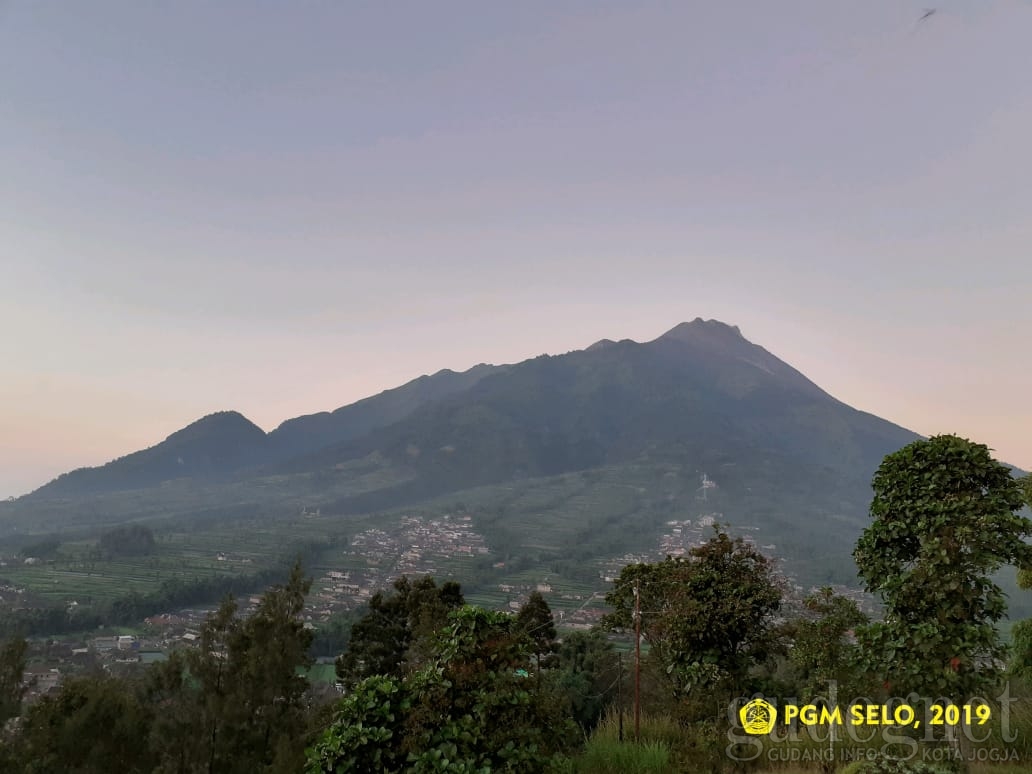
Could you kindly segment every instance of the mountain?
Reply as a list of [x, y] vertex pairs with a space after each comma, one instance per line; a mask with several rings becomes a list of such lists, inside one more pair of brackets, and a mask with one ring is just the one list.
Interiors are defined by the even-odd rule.
[[[83, 571], [81, 552], [106, 528], [125, 522], [147, 522], [161, 535], [165, 571], [191, 577], [210, 576], [220, 551], [264, 567], [305, 550], [321, 571], [348, 569], [388, 576], [413, 538], [400, 535], [428, 523], [455, 534], [456, 515], [485, 550], [456, 557], [428, 544], [417, 551], [427, 572], [453, 573], [493, 604], [509, 604], [497, 590], [550, 578], [566, 589], [567, 599], [587, 599], [632, 556], [666, 553], [674, 534], [700, 539], [715, 521], [749, 537], [779, 560], [798, 585], [856, 584], [852, 548], [869, 519], [872, 477], [883, 457], [920, 437], [909, 430], [843, 403], [730, 324], [696, 318], [646, 342], [604, 339], [582, 350], [500, 366], [480, 365], [461, 373], [444, 370], [335, 410], [289, 419], [267, 434], [237, 412], [222, 412], [199, 419], [156, 445], [101, 466], [67, 473], [27, 496], [0, 504], [0, 549], [11, 557], [46, 534], [68, 546], [63, 564], [38, 570], [8, 569], [8, 580], [50, 593]], [[158, 582], [158, 568], [110, 565], [104, 571], [115, 594], [127, 583]], [[350, 540], [374, 548], [367, 561], [340, 554]], [[1002, 585], [1016, 590], [1013, 573]]]
[[669, 520], [716, 518], [749, 531], [789, 561], [804, 562], [822, 580], [851, 578], [850, 549], [867, 520], [871, 477], [884, 456], [919, 437], [913, 432], [842, 403], [767, 350], [747, 340], [738, 328], [713, 320], [694, 319], [646, 342], [602, 340], [583, 350], [501, 366], [480, 365], [462, 373], [441, 371], [333, 411], [290, 419], [268, 434], [234, 411], [207, 416], [155, 446], [99, 467], [70, 472], [15, 503], [0, 504], [0, 535], [72, 530], [80, 532], [130, 520], [160, 520], [170, 529], [195, 529], [184, 525], [229, 525], [239, 518], [282, 520], [312, 506], [344, 526], [352, 517], [411, 509], [475, 505], [475, 525], [495, 550], [530, 563], [595, 559], [653, 545]]
[[223, 411], [206, 416], [167, 437], [164, 441], [150, 448], [124, 456], [97, 468], [81, 468], [62, 475], [36, 491], [31, 497], [75, 497], [115, 490], [148, 488], [173, 479], [206, 479], [263, 461], [267, 438], [263, 430], [235, 411]]
[[759, 459], [779, 460], [795, 471], [793, 478], [817, 488], [840, 479], [866, 484], [883, 456], [918, 437], [915, 433], [839, 402], [795, 370], [724, 323], [696, 319], [646, 343], [610, 342], [556, 357], [542, 356], [484, 377], [467, 390], [423, 405], [403, 420], [360, 437], [292, 460], [276, 469], [285, 474], [327, 469], [376, 454], [410, 475], [396, 488], [336, 501], [332, 506], [350, 512], [400, 505], [452, 491], [504, 481], [645, 461], [710, 466], [730, 460]]
[[78, 469], [63, 475], [28, 495], [29, 499], [67, 498], [127, 490], [145, 489], [168, 481], [186, 479], [204, 482], [223, 480], [280, 461], [363, 435], [371, 430], [400, 420], [424, 404], [466, 389], [488, 374], [503, 371], [506, 367], [481, 364], [461, 373], [445, 369], [431, 376], [424, 375], [401, 386], [335, 410], [289, 419], [268, 434], [236, 411], [224, 411], [209, 415], [174, 433], [156, 446], [117, 459], [102, 466]]
[[359, 437], [377, 428], [391, 424], [404, 418], [424, 404], [464, 391], [489, 374], [504, 371], [506, 367], [481, 364], [460, 373], [445, 369], [431, 376], [422, 376], [400, 387], [331, 411], [298, 417], [286, 421], [269, 434], [270, 458], [283, 459], [313, 451], [328, 445]]

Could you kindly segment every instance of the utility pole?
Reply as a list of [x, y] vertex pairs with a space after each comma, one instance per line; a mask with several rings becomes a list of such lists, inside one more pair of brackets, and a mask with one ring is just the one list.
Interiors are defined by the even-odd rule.
[[623, 669], [622, 662], [622, 652], [618, 652], [618, 707], [619, 711], [618, 728], [618, 740], [622, 743], [624, 739], [624, 731], [623, 724], [624, 708], [622, 694]]
[[638, 583], [636, 579], [633, 591], [634, 595], [635, 651], [635, 704], [634, 708], [635, 732], [635, 742], [640, 742], [640, 599]]

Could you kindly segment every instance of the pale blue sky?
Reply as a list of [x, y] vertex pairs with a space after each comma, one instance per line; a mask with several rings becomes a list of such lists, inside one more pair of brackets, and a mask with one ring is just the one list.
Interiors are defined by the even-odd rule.
[[[427, 372], [578, 349], [602, 337], [646, 340], [696, 315], [730, 322], [842, 400], [923, 433], [957, 432], [987, 443], [1012, 463], [1032, 468], [1032, 303], [1032, 4], [1024, 0], [782, 0], [778, 2], [169, 2], [0, 2], [0, 495], [19, 494], [72, 467], [98, 463], [153, 443], [206, 412], [234, 407], [268, 430], [289, 416], [334, 408]], [[918, 25], [924, 6], [938, 11]]]

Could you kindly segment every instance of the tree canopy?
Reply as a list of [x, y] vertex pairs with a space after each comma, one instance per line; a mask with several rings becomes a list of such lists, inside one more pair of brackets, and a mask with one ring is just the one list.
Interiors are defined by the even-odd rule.
[[1007, 609], [1002, 591], [989, 576], [1005, 563], [1032, 566], [1032, 548], [1023, 541], [1032, 533], [1032, 522], [1018, 513], [1024, 502], [1021, 488], [1007, 467], [993, 459], [987, 447], [950, 434], [912, 443], [887, 457], [874, 475], [870, 525], [858, 540], [854, 556], [866, 589], [879, 595], [887, 606], [884, 620], [859, 629], [858, 634], [867, 667], [882, 676], [896, 694], [911, 692], [963, 700], [996, 681], [1004, 651], [995, 626]]
[[[16, 770], [31, 772], [223, 772], [227, 774], [252, 774], [257, 771], [298, 771], [303, 764], [308, 715], [303, 695], [309, 683], [299, 672], [311, 663], [307, 653], [312, 636], [299, 617], [309, 585], [297, 563], [287, 583], [267, 589], [253, 614], [242, 619], [230, 597], [208, 618], [197, 649], [173, 653], [167, 662], [150, 666], [140, 679], [121, 679], [105, 675], [73, 677], [64, 682], [59, 691], [34, 703], [23, 716], [22, 730], [9, 754]], [[17, 652], [5, 653], [3, 663], [16, 661]]]
[[529, 636], [533, 646], [533, 650], [540, 664], [547, 666], [549, 662], [548, 656], [555, 653], [558, 647], [556, 629], [553, 615], [550, 607], [540, 592], [535, 590], [530, 594], [528, 599], [518, 610], [516, 618], [516, 626]]
[[576, 728], [547, 684], [544, 689], [527, 680], [534, 644], [512, 615], [466, 606], [451, 612], [445, 625], [431, 639], [428, 662], [403, 677], [373, 676], [360, 681], [341, 703], [333, 723], [308, 751], [308, 773], [353, 771], [477, 773], [495, 771], [545, 772], [557, 754], [571, 747]]
[[750, 667], [767, 656], [775, 615], [780, 607], [782, 595], [771, 561], [740, 537], [732, 538], [719, 528], [709, 541], [692, 549], [686, 557], [669, 557], [660, 563], [627, 565], [605, 599], [615, 610], [603, 620], [607, 627], [633, 628], [635, 588], [640, 595], [641, 632], [653, 651], [660, 658], [677, 690], [687, 692], [697, 685], [733, 687], [741, 685]]
[[447, 581], [439, 588], [433, 576], [425, 576], [412, 581], [405, 575], [393, 582], [393, 593], [378, 591], [371, 597], [366, 614], [352, 626], [347, 650], [337, 661], [337, 675], [344, 684], [352, 685], [368, 676], [381, 675], [402, 676], [406, 670], [421, 662], [426, 656], [424, 649], [427, 641], [433, 633], [447, 622], [449, 612], [463, 606], [464, 600], [460, 585], [453, 581]]

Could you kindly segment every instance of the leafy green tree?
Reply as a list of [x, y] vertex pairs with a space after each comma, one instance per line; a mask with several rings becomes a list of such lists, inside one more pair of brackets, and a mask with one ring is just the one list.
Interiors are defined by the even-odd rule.
[[314, 633], [312, 648], [312, 655], [326, 657], [337, 656], [346, 649], [350, 640], [352, 627], [369, 611], [364, 605], [358, 608], [335, 613], [326, 621], [319, 624]]
[[457, 771], [498, 771], [545, 772], [553, 756], [567, 749], [575, 727], [563, 710], [563, 702], [549, 691], [535, 688], [525, 676], [530, 666], [534, 645], [512, 615], [466, 606], [449, 615], [449, 624], [436, 636], [432, 659], [408, 680], [413, 705], [407, 723], [407, 747], [414, 772], [435, 771], [445, 759], [458, 762]]
[[[263, 595], [255, 611], [236, 629], [228, 644], [228, 677], [233, 690], [232, 717], [238, 721], [231, 726], [233, 732], [230, 750], [234, 758], [234, 771], [256, 771], [273, 764], [277, 770], [301, 768], [303, 750], [293, 743], [301, 737], [305, 729], [303, 696], [309, 685], [303, 674], [313, 663], [309, 651], [313, 635], [302, 619], [305, 596], [310, 588], [310, 580], [305, 579], [299, 561], [286, 584], [273, 587]], [[250, 759], [252, 768], [244, 769], [238, 762]]]
[[1032, 508], [1032, 474], [1029, 474], [1019, 480], [1019, 486], [1022, 492], [1022, 493], [1026, 507]]
[[208, 728], [201, 711], [204, 701], [193, 685], [187, 669], [187, 655], [182, 651], [172, 651], [167, 661], [155, 663], [146, 670], [141, 687], [144, 705], [153, 709], [154, 713], [146, 743], [153, 752], [155, 760], [155, 774], [179, 774], [208, 771], [210, 758], [204, 754], [206, 747], [200, 744]]
[[232, 752], [225, 740], [234, 721], [233, 712], [234, 692], [229, 665], [229, 646], [241, 624], [237, 616], [237, 603], [233, 597], [227, 597], [214, 614], [210, 615], [201, 631], [198, 650], [188, 652], [186, 663], [190, 676], [197, 682], [197, 690], [184, 698], [194, 705], [199, 731], [192, 752], [193, 759], [187, 770], [215, 772], [221, 770], [223, 763], [230, 765]]
[[551, 690], [536, 690], [526, 676], [534, 646], [512, 616], [468, 606], [450, 613], [448, 623], [432, 638], [428, 661], [399, 681], [397, 677], [366, 678], [342, 703], [336, 720], [308, 752], [308, 773], [323, 772], [379, 771], [481, 773], [496, 771], [543, 772], [577, 737], [574, 724], [564, 712], [564, 703]]
[[620, 669], [618, 655], [604, 633], [596, 628], [588, 632], [580, 631], [571, 632], [563, 637], [556, 655], [556, 686], [569, 702], [573, 717], [585, 732], [589, 732], [595, 728], [606, 709], [616, 697], [619, 689]]
[[1012, 632], [1012, 648], [1011, 657], [1008, 667], [1009, 674], [1023, 679], [1027, 682], [1032, 683], [1032, 619], [1025, 619], [1015, 623]]
[[342, 701], [331, 725], [323, 731], [314, 745], [307, 750], [306, 774], [364, 774], [368, 772], [396, 772], [402, 770], [406, 756], [402, 752], [403, 725], [410, 703], [400, 679], [387, 676], [373, 676], [360, 681]]
[[[1032, 682], [1032, 619], [1026, 619], [1016, 622], [1012, 631], [1012, 641], [1011, 660], [1007, 669], [1011, 675], [1022, 678], [1028, 682]], [[1032, 508], [1032, 474], [1022, 477], [1018, 482], [1026, 506]], [[1032, 568], [1019, 568], [1017, 580], [1020, 588], [1026, 590], [1032, 589]]]
[[856, 628], [868, 622], [868, 618], [853, 600], [834, 593], [831, 588], [825, 587], [804, 599], [805, 616], [790, 623], [790, 635], [793, 641], [789, 657], [802, 692], [802, 698], [808, 700], [818, 695], [825, 695], [830, 681], [835, 681], [839, 688], [839, 695], [851, 700], [854, 695], [861, 695], [861, 676], [857, 667], [857, 647], [851, 636]]
[[885, 620], [857, 629], [865, 667], [884, 679], [897, 696], [911, 692], [961, 701], [984, 690], [999, 678], [998, 665], [1005, 653], [995, 626], [1006, 610], [1003, 593], [989, 576], [1005, 563], [1032, 566], [1032, 549], [1023, 539], [1032, 534], [1032, 522], [1016, 513], [1024, 505], [1021, 489], [1008, 468], [993, 459], [987, 447], [950, 434], [913, 443], [886, 457], [874, 476], [871, 524], [859, 539], [853, 554], [867, 590], [881, 596], [886, 606]]
[[771, 561], [740, 537], [732, 539], [719, 528], [713, 538], [691, 550], [686, 557], [670, 557], [659, 563], [626, 565], [606, 599], [615, 611], [603, 619], [604, 627], [633, 630], [635, 588], [640, 596], [641, 631], [652, 652], [663, 663], [676, 691], [683, 694], [701, 685], [710, 693], [720, 690], [733, 691], [743, 687], [750, 667], [764, 659], [773, 641], [774, 617], [780, 608], [782, 594]]
[[161, 708], [151, 728], [150, 744], [158, 760], [156, 772], [222, 772], [229, 774], [262, 771], [297, 771], [303, 766], [307, 708], [303, 695], [309, 684], [302, 672], [313, 663], [309, 654], [312, 636], [300, 616], [310, 583], [296, 562], [286, 583], [266, 590], [253, 614], [241, 619], [234, 599], [228, 596], [202, 628], [199, 646], [150, 669], [143, 691], [150, 705]]
[[243, 621], [237, 617], [235, 601], [228, 599], [202, 630], [201, 647], [189, 654], [188, 671], [200, 681], [200, 713], [206, 730], [202, 746], [206, 748], [208, 770], [231, 773], [257, 771], [269, 766], [286, 767], [288, 758], [294, 757], [295, 768], [300, 767], [303, 750], [297, 743], [304, 731], [304, 706], [302, 698], [309, 682], [297, 672], [311, 666], [309, 651], [312, 635], [301, 620], [304, 598], [310, 587], [297, 562], [286, 585], [272, 587], [263, 595], [255, 612]]
[[23, 678], [26, 662], [27, 642], [22, 636], [5, 641], [0, 648], [0, 729], [11, 718], [19, 715], [24, 691]]
[[517, 612], [516, 621], [516, 626], [531, 638], [538, 665], [545, 667], [550, 666], [549, 656], [555, 653], [558, 647], [556, 629], [553, 615], [549, 605], [541, 593], [535, 590]]
[[74, 774], [105, 772], [149, 773], [154, 770], [154, 760], [147, 741], [152, 709], [142, 704], [129, 681], [105, 676], [69, 678], [56, 695], [44, 697], [29, 709], [16, 744], [21, 761], [19, 769], [27, 774], [48, 774], [59, 771]]
[[451, 580], [438, 587], [432, 576], [425, 576], [414, 581], [404, 576], [395, 581], [392, 593], [377, 592], [370, 600], [367, 613], [352, 627], [347, 651], [337, 659], [337, 676], [346, 685], [353, 685], [368, 676], [383, 675], [401, 676], [427, 657], [426, 650], [434, 632], [447, 622], [448, 613], [462, 606], [464, 601], [460, 585]]

